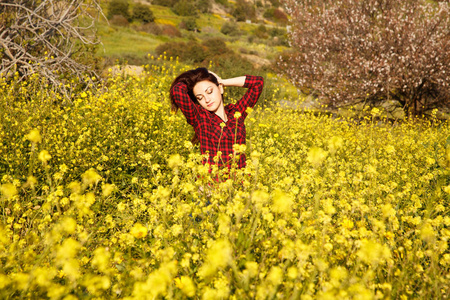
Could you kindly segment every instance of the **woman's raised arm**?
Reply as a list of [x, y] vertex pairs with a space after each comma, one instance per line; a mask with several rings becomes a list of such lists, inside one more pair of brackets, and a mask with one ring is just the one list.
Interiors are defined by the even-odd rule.
[[264, 81], [263, 77], [259, 76], [254, 76], [248, 75], [246, 76], [238, 77], [225, 80], [231, 86], [240, 86], [248, 88], [248, 89], [244, 95], [235, 105], [237, 111], [241, 112], [242, 116], [245, 118], [247, 114], [246, 111], [247, 107], [253, 108], [260, 96], [264, 85]]

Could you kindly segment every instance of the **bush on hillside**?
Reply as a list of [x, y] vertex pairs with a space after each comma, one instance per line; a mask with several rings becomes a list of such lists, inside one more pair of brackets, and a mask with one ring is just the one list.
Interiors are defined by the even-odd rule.
[[197, 13], [197, 9], [194, 2], [189, 1], [179, 1], [173, 6], [172, 10], [174, 13], [180, 16], [195, 16], [199, 13]]
[[179, 1], [177, 0], [152, 0], [152, 4], [154, 5], [158, 5], [168, 7], [172, 7]]
[[[251, 64], [244, 60], [227, 47], [226, 43], [221, 38], [208, 38], [200, 44], [194, 41], [186, 42], [170, 42], [159, 45], [156, 49], [156, 54], [160, 55], [164, 54], [168, 57], [178, 57], [181, 61], [197, 63], [207, 66], [211, 60], [214, 63], [218, 66], [226, 65], [229, 66], [235, 63], [241, 65], [251, 71], [252, 68]], [[230, 62], [226, 62], [229, 58]]]
[[254, 6], [244, 0], [238, 0], [232, 14], [236, 19], [237, 21], [241, 21], [252, 20], [256, 18], [256, 12]]
[[222, 31], [220, 32], [226, 35], [235, 36], [236, 36], [240, 35], [240, 31], [238, 26], [236, 22], [228, 22], [228, 21], [224, 23], [223, 24], [220, 31]]
[[133, 20], [136, 20], [141, 22], [145, 24], [148, 23], [154, 22], [155, 18], [153, 13], [150, 9], [148, 5], [137, 3], [133, 8], [132, 16]]
[[272, 6], [277, 8], [281, 6], [281, 4], [279, 0], [269, 0], [269, 2], [270, 2]]
[[288, 38], [287, 31], [286, 29], [277, 27], [272, 27], [268, 32], [270, 36], [272, 39], [270, 43], [270, 45], [275, 46], [284, 46], [288, 47], [289, 46], [289, 42]]
[[134, 28], [137, 31], [144, 32], [155, 35], [162, 35], [163, 33], [162, 27], [157, 24], [153, 23], [145, 23], [147, 24], [135, 25]]
[[227, 46], [224, 40], [220, 38], [209, 38], [205, 40], [204, 40], [202, 44], [203, 46], [207, 47], [208, 51], [208, 56], [211, 57], [231, 52], [231, 51]]
[[156, 49], [156, 53], [159, 55], [165, 54], [168, 57], [179, 57], [180, 60], [190, 62], [197, 63], [201, 63], [206, 59], [207, 55], [207, 48], [195, 42], [191, 42], [187, 43], [183, 42], [170, 42], [159, 45]]
[[255, 29], [253, 33], [257, 38], [263, 39], [267, 39], [269, 36], [269, 34], [267, 28], [262, 24], [255, 28]]
[[286, 14], [278, 8], [272, 7], [266, 10], [263, 15], [264, 18], [271, 20], [275, 22], [283, 24], [287, 24], [288, 22], [288, 18]]
[[165, 24], [161, 26], [162, 30], [162, 34], [171, 37], [181, 37], [182, 35], [181, 33], [175, 26], [167, 24]]
[[198, 30], [198, 26], [195, 17], [191, 17], [187, 18], [184, 18], [180, 24], [179, 23], [179, 28], [185, 30], [197, 32]]
[[131, 21], [131, 19], [129, 11], [129, 4], [127, 0], [111, 0], [108, 5], [108, 10], [107, 17], [110, 21], [114, 16], [119, 15], [117, 16], [122, 16], [128, 20], [129, 21]]
[[229, 4], [230, 3], [226, 0], [214, 0], [215, 2], [224, 6], [228, 6]]
[[110, 24], [117, 26], [126, 27], [130, 24], [129, 23], [128, 19], [121, 15], [115, 15], [109, 20]]
[[195, 3], [197, 10], [201, 13], [209, 13], [211, 10], [211, 2], [214, 0], [197, 0]]

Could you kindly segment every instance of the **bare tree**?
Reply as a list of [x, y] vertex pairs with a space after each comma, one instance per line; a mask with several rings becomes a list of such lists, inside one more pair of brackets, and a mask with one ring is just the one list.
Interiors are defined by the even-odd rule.
[[361, 103], [372, 105], [377, 105], [388, 100], [397, 100], [408, 115], [420, 115], [434, 108], [450, 107], [450, 7], [448, 1], [404, 0], [283, 0], [291, 17], [290, 39], [293, 51], [280, 65], [283, 70], [296, 85], [317, 94], [322, 102], [333, 107], [339, 107]]
[[[1, 76], [21, 82], [33, 75], [38, 77], [53, 89], [63, 93], [66, 97], [70, 98], [70, 91], [74, 84], [81, 84], [86, 87], [93, 83], [97, 75], [92, 67], [86, 64], [86, 52], [95, 45], [99, 43], [95, 31], [94, 22], [102, 13], [97, 0], [0, 0], [0, 70]], [[84, 59], [79, 59], [84, 55]]]

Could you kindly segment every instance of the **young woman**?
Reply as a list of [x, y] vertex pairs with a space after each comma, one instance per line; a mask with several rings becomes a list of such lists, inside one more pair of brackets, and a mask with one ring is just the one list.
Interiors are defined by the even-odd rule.
[[[216, 164], [221, 167], [226, 166], [230, 168], [235, 158], [239, 169], [245, 166], [245, 154], [236, 157], [233, 148], [234, 144], [242, 145], [246, 143], [246, 132], [244, 122], [247, 115], [246, 109], [255, 105], [263, 89], [263, 78], [259, 76], [244, 76], [227, 79], [223, 79], [203, 67], [181, 73], [171, 84], [170, 95], [173, 112], [181, 109], [188, 123], [194, 128], [195, 134], [194, 140], [198, 140], [202, 154], [208, 153], [208, 159], [203, 163]], [[223, 96], [224, 86], [235, 86], [248, 88], [244, 96], [235, 104], [224, 105]]]

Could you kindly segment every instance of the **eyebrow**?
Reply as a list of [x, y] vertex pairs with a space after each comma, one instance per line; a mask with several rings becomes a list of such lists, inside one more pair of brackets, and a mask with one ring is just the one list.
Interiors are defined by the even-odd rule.
[[[205, 92], [210, 88], [213, 86], [211, 85], [212, 86], [208, 86], [205, 90]], [[197, 97], [198, 96], [204, 96], [201, 94], [196, 94], [195, 96]]]

